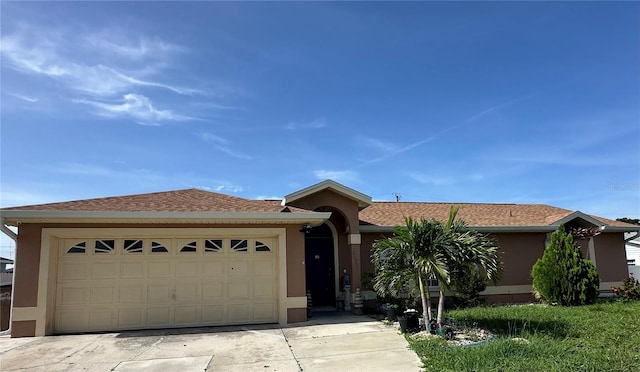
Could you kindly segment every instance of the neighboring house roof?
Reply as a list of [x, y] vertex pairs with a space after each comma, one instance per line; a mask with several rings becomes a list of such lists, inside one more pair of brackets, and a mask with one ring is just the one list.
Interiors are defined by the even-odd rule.
[[404, 216], [415, 218], [434, 218], [440, 220], [447, 220], [451, 206], [456, 206], [460, 208], [457, 217], [465, 221], [469, 226], [478, 227], [532, 227], [553, 226], [558, 224], [568, 217], [582, 217], [592, 223], [597, 223], [614, 227], [629, 228], [636, 230], [637, 226], [596, 216], [586, 215], [582, 213], [542, 204], [499, 204], [477, 203], [439, 203], [417, 202], [374, 202], [371, 206], [360, 212], [361, 225], [390, 226], [404, 225]]
[[13, 264], [14, 262], [13, 260], [6, 258], [0, 256], [0, 263], [3, 264]]

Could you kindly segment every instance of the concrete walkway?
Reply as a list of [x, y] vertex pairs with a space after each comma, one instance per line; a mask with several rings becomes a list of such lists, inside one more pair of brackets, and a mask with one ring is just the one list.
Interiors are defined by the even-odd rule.
[[5, 371], [27, 370], [32, 371], [159, 371], [163, 372], [232, 371], [419, 371], [420, 361], [397, 329], [366, 317], [326, 315], [304, 322], [282, 328], [276, 325], [198, 328], [76, 335], [13, 339], [0, 335], [0, 370]]

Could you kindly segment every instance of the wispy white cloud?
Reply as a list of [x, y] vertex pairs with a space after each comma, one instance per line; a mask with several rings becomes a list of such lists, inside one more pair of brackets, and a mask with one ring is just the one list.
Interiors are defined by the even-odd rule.
[[115, 55], [126, 58], [136, 60], [147, 58], [158, 58], [158, 57], [185, 51], [184, 47], [167, 42], [157, 38], [151, 38], [141, 37], [133, 38], [129, 35], [124, 35], [116, 30], [104, 30], [94, 34], [87, 35], [83, 38], [84, 44], [87, 47], [102, 53], [111, 55]]
[[[32, 38], [27, 39], [26, 35], [12, 35], [2, 36], [0, 50], [6, 59], [6, 63], [8, 67], [30, 74], [43, 75], [60, 82], [68, 88], [95, 95], [111, 95], [123, 93], [137, 86], [161, 88], [183, 95], [192, 95], [198, 93], [198, 90], [176, 86], [146, 79], [142, 76], [134, 76], [115, 65], [106, 65], [102, 63], [91, 64], [86, 62], [82, 55], [78, 54], [72, 57], [65, 56], [64, 46], [73, 47], [73, 38], [64, 42], [57, 40], [49, 40], [49, 37], [38, 32], [31, 33]], [[157, 59], [148, 61], [148, 63], [156, 63]], [[118, 64], [127, 64], [122, 59]]]
[[331, 179], [337, 181], [357, 181], [359, 177], [357, 172], [349, 170], [345, 170], [337, 171], [320, 169], [322, 170], [316, 170], [313, 172], [316, 178], [322, 180], [327, 179]]
[[275, 196], [270, 196], [260, 195], [255, 197], [256, 200], [281, 200], [282, 198], [283, 197]]
[[284, 127], [284, 128], [288, 130], [309, 129], [318, 129], [326, 127], [327, 123], [325, 118], [320, 118], [307, 122], [291, 122]]
[[[9, 31], [5, 31], [0, 38], [0, 52], [5, 67], [24, 74], [49, 79], [56, 88], [41, 91], [40, 99], [46, 94], [72, 98], [72, 101], [86, 104], [94, 108], [93, 113], [105, 117], [130, 117], [140, 124], [158, 124], [166, 121], [189, 120], [194, 118], [165, 109], [157, 109], [151, 102], [155, 94], [165, 92], [191, 96], [205, 93], [198, 89], [178, 85], [163, 81], [157, 77], [166, 72], [168, 66], [175, 66], [174, 58], [184, 52], [185, 48], [157, 38], [149, 38], [142, 35], [131, 35], [117, 29], [103, 30], [88, 34], [79, 32], [71, 27], [48, 28], [21, 23]], [[18, 98], [34, 103], [38, 100], [24, 95], [12, 94]]]
[[240, 159], [246, 160], [250, 160], [253, 158], [246, 154], [239, 151], [233, 149], [231, 144], [229, 140], [220, 136], [208, 132], [198, 133], [198, 137], [202, 139], [203, 141], [211, 143], [213, 148], [230, 156]]
[[8, 93], [9, 95], [14, 97], [31, 103], [35, 103], [39, 101], [39, 99], [37, 98], [24, 95], [15, 93]]
[[455, 183], [455, 179], [447, 176], [438, 176], [424, 173], [420, 172], [412, 172], [407, 175], [414, 180], [422, 184], [425, 184], [437, 186], [449, 185]]
[[212, 142], [220, 144], [227, 144], [229, 141], [225, 138], [222, 137], [211, 133], [205, 132], [197, 134], [201, 139], [205, 141]]
[[421, 146], [429, 142], [430, 142], [446, 133], [471, 123], [486, 115], [500, 110], [513, 105], [519, 102], [533, 97], [536, 94], [528, 94], [493, 106], [483, 110], [471, 116], [462, 122], [445, 128], [434, 134], [424, 139], [400, 148], [393, 150], [386, 154], [366, 161], [357, 166], [361, 167], [387, 159]]
[[538, 93], [533, 93], [525, 95], [516, 98], [493, 106], [483, 110], [471, 116], [462, 123], [454, 127], [458, 127], [462, 125], [468, 124], [481, 118], [492, 113], [498, 112], [500, 110], [508, 107], [513, 105], [517, 103], [534, 97]]
[[4, 207], [39, 204], [51, 202], [57, 200], [55, 196], [29, 190], [26, 190], [22, 188], [17, 188], [6, 185], [3, 185], [1, 194], [0, 195], [0, 207]]
[[365, 146], [373, 148], [381, 151], [386, 153], [390, 153], [398, 150], [398, 145], [394, 143], [387, 141], [374, 138], [370, 137], [359, 137], [359, 142]]
[[236, 193], [241, 192], [244, 190], [241, 186], [230, 183], [224, 183], [213, 187], [214, 190], [218, 192], [229, 192]]
[[151, 101], [146, 96], [130, 93], [124, 95], [120, 103], [109, 103], [80, 99], [72, 100], [75, 102], [89, 105], [97, 109], [97, 114], [106, 117], [112, 117], [123, 116], [132, 118], [138, 123], [144, 125], [159, 125], [169, 121], [179, 121], [196, 120], [196, 118], [186, 116], [173, 113], [171, 110], [162, 110], [155, 108]]
[[358, 165], [357, 168], [359, 168], [383, 160], [387, 159], [408, 151], [415, 148], [432, 141], [436, 138], [436, 136], [432, 136], [422, 140], [397, 149], [390, 152], [381, 156], [376, 157], [368, 160]]
[[[46, 171], [60, 175], [73, 176], [67, 178], [75, 180], [80, 178], [89, 183], [95, 180], [103, 184], [105, 179], [110, 179], [117, 180], [123, 184], [129, 183], [134, 184], [138, 187], [147, 187], [153, 190], [162, 189], [160, 190], [187, 188], [196, 187], [200, 189], [225, 193], [238, 193], [244, 191], [243, 187], [227, 180], [212, 179], [204, 178], [199, 175], [173, 173], [169, 174], [148, 169], [140, 168], [113, 168], [97, 164], [74, 162], [59, 163], [47, 166]], [[52, 202], [59, 201], [60, 197], [48, 198], [47, 202]], [[59, 188], [63, 183], [56, 184]], [[58, 177], [62, 180], [66, 177]]]
[[70, 175], [88, 176], [107, 177], [117, 177], [122, 175], [122, 172], [115, 170], [111, 168], [99, 165], [81, 163], [71, 162], [58, 164], [50, 169], [52, 172]]

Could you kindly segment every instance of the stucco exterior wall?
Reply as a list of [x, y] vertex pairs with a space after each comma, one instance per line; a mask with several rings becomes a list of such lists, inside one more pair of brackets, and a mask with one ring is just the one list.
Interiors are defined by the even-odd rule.
[[323, 190], [286, 204], [289, 205], [310, 210], [316, 210], [323, 207], [329, 207], [332, 209], [338, 210], [343, 214], [346, 219], [350, 233], [359, 233], [359, 220], [358, 216], [359, 212], [359, 207], [357, 202], [334, 192], [329, 190]]
[[361, 246], [361, 253], [362, 273], [375, 273], [375, 268], [371, 260], [372, 248], [374, 243], [379, 240], [392, 236], [392, 234], [372, 233], [361, 234], [362, 243]]
[[504, 271], [503, 276], [498, 285], [501, 286], [528, 285], [532, 283], [531, 274], [532, 267], [537, 260], [543, 254], [545, 247], [546, 233], [496, 233], [491, 235], [495, 237], [500, 247], [501, 256], [504, 266]]
[[13, 305], [15, 307], [33, 307], [37, 306], [38, 279], [40, 260], [41, 234], [41, 225], [21, 224], [18, 229], [18, 235], [14, 274], [14, 281], [13, 290], [15, 291]]
[[594, 244], [597, 268], [601, 282], [619, 282], [628, 276], [628, 270], [626, 262], [625, 244], [623, 236], [623, 233], [604, 233], [594, 237]]
[[287, 235], [287, 295], [290, 297], [299, 297], [306, 296], [306, 281], [304, 261], [305, 261], [305, 257], [304, 234], [299, 232], [301, 226], [296, 226], [294, 227], [287, 227], [286, 237]]

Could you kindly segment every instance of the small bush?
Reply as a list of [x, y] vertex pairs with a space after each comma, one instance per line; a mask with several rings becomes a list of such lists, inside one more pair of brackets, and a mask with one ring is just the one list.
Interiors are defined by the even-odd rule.
[[451, 283], [455, 290], [454, 302], [455, 306], [461, 308], [472, 307], [484, 304], [485, 300], [480, 297], [480, 292], [484, 291], [486, 288], [487, 279], [479, 271], [476, 267], [469, 265], [460, 265], [451, 271]]
[[622, 286], [618, 287], [611, 287], [612, 291], [616, 296], [625, 300], [640, 300], [640, 281], [631, 276], [623, 280]]
[[590, 304], [598, 298], [600, 281], [595, 267], [592, 262], [583, 258], [580, 249], [574, 241], [572, 235], [567, 233], [562, 223], [551, 236], [551, 242], [546, 248], [542, 257], [534, 265], [532, 270], [533, 284], [535, 290], [542, 299], [550, 303], [556, 303], [567, 306]]

